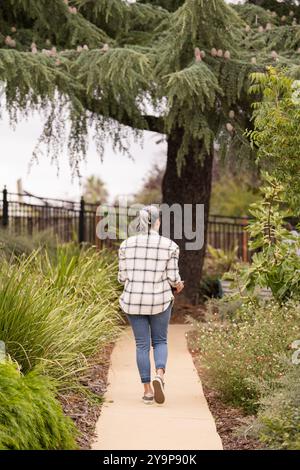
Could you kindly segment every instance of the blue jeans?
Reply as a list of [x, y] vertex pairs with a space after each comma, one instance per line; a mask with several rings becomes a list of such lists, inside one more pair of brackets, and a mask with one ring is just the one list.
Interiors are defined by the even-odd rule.
[[139, 372], [142, 383], [150, 383], [151, 379], [150, 352], [150, 339], [154, 352], [155, 369], [166, 369], [167, 355], [168, 355], [167, 340], [168, 326], [172, 310], [173, 303], [172, 300], [166, 310], [158, 314], [148, 315], [144, 315], [126, 314], [129, 322], [132, 328], [136, 344], [136, 359]]

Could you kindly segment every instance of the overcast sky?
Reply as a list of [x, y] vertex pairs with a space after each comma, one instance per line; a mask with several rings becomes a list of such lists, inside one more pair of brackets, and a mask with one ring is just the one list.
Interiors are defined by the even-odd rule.
[[[28, 122], [23, 122], [17, 126], [16, 131], [9, 127], [8, 120], [4, 117], [0, 122], [0, 156], [1, 160], [0, 177], [0, 189], [5, 184], [10, 191], [16, 191], [16, 181], [21, 178], [24, 189], [34, 194], [46, 197], [72, 198], [80, 198], [82, 182], [76, 176], [72, 178], [67, 155], [60, 159], [59, 172], [57, 166], [50, 163], [46, 156], [42, 157], [37, 164], [30, 165], [31, 155], [42, 128], [39, 116], [35, 116]], [[165, 153], [165, 145], [161, 144], [157, 145], [157, 135], [148, 132], [145, 136], [143, 149], [132, 141], [131, 152], [134, 157], [134, 162], [123, 155], [113, 153], [110, 143], [106, 147], [103, 164], [101, 161], [91, 141], [87, 161], [80, 166], [80, 171], [82, 175], [82, 181], [86, 176], [95, 175], [101, 177], [106, 184], [112, 199], [119, 194], [128, 194], [136, 192], [142, 184], [143, 177], [150, 169], [153, 162], [159, 162], [162, 166], [166, 160]]]
[[[0, 156], [1, 160], [0, 175], [0, 189], [5, 185], [11, 191], [17, 191], [16, 181], [21, 178], [24, 189], [34, 194], [46, 197], [72, 198], [79, 199], [81, 192], [82, 182], [76, 176], [73, 180], [66, 154], [60, 161], [60, 168], [58, 173], [56, 166], [51, 164], [46, 157], [40, 159], [39, 164], [35, 164], [29, 169], [32, 152], [42, 129], [41, 119], [37, 114], [27, 122], [21, 122], [14, 131], [9, 125], [7, 117], [3, 112], [3, 117], [0, 121]], [[94, 175], [99, 176], [106, 183], [111, 199], [120, 194], [130, 194], [135, 192], [141, 187], [144, 177], [149, 171], [154, 162], [164, 165], [166, 158], [166, 144], [157, 144], [157, 135], [147, 132], [145, 136], [143, 149], [132, 141], [131, 152], [134, 157], [134, 161], [130, 160], [123, 155], [115, 154], [109, 144], [106, 147], [104, 162], [101, 162], [92, 143], [90, 145], [87, 161], [80, 168], [83, 180], [86, 176]]]

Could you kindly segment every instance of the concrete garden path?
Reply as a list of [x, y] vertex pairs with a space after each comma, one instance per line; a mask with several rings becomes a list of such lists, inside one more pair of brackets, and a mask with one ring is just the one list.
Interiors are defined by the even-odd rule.
[[113, 350], [108, 378], [109, 384], [101, 414], [96, 427], [97, 436], [92, 448], [99, 450], [193, 450], [222, 449], [222, 444], [204, 396], [200, 380], [187, 347], [185, 333], [190, 329], [188, 325], [173, 325], [169, 325], [169, 355], [165, 381], [166, 401], [164, 405], [145, 405], [141, 400], [143, 390], [140, 383], [135, 361], [135, 349], [134, 338], [129, 326], [125, 329]]

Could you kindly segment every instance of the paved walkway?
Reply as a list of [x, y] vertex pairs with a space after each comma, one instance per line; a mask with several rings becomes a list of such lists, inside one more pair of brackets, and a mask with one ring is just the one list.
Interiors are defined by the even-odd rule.
[[103, 406], [101, 415], [96, 426], [97, 437], [93, 445], [93, 449], [110, 450], [161, 450], [203, 450], [222, 449], [222, 444], [206, 402], [198, 375], [187, 347], [185, 333], [189, 330], [189, 325], [169, 325], [169, 355], [165, 381], [166, 401], [164, 405], [145, 405], [141, 400], [143, 389], [140, 383], [135, 361], [135, 346], [133, 336], [129, 326], [123, 332], [113, 351], [109, 373], [109, 385], [106, 395], [106, 401]]

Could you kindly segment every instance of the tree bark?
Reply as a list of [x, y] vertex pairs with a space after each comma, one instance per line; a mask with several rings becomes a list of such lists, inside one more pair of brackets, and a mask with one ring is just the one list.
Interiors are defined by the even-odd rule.
[[[203, 148], [203, 143], [200, 141], [195, 144], [190, 146], [190, 151], [186, 158], [186, 163], [182, 169], [180, 177], [178, 177], [176, 163], [177, 153], [181, 143], [182, 133], [179, 129], [168, 137], [168, 141], [167, 164], [162, 186], [163, 203], [170, 205], [177, 203], [183, 208], [184, 204], [192, 204], [193, 210], [193, 230], [195, 229], [196, 223], [196, 211], [195, 213], [196, 204], [204, 204], [204, 246], [198, 250], [186, 250], [186, 242], [190, 241], [185, 238], [184, 233], [182, 239], [174, 239], [174, 225], [171, 217], [171, 238], [180, 246], [180, 258], [179, 265], [181, 276], [185, 283], [184, 295], [187, 300], [192, 303], [198, 303], [200, 282], [201, 278], [206, 248], [209, 210], [209, 206], [211, 191], [212, 170], [213, 162], [213, 150], [208, 154]], [[204, 151], [203, 156], [201, 162], [195, 158], [200, 151]]]

